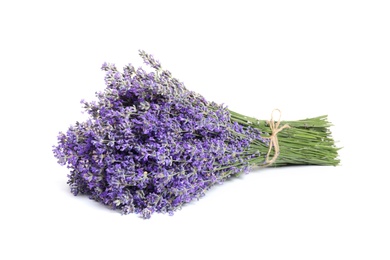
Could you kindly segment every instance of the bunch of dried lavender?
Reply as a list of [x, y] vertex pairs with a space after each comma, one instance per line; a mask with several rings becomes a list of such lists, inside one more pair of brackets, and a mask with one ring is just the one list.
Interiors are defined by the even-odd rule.
[[277, 125], [281, 122], [259, 120], [236, 113], [223, 106], [206, 100], [200, 95], [188, 90], [150, 55], [140, 50], [140, 57], [156, 71], [148, 73], [141, 68], [136, 69], [131, 65], [126, 65], [121, 73], [114, 65], [105, 63], [102, 68], [106, 72], [105, 81], [107, 86], [104, 92], [97, 93], [97, 101], [89, 102], [81, 101], [90, 116], [89, 120], [71, 126], [66, 133], [60, 133], [58, 137], [58, 145], [53, 148], [54, 154], [60, 164], [67, 165], [70, 170], [68, 183], [74, 195], [81, 193], [89, 195], [93, 199], [115, 209], [119, 209], [125, 214], [136, 212], [148, 219], [153, 212], [167, 212], [171, 214], [184, 204], [204, 195], [206, 190], [234, 175], [249, 171], [254, 166], [301, 164], [338, 165], [337, 150], [329, 132], [326, 116], [298, 121], [286, 122], [290, 127], [282, 130]]

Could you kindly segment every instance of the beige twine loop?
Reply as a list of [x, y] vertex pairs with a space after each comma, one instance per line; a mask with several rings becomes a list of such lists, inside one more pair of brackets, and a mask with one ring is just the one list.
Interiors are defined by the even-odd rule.
[[[271, 130], [271, 136], [264, 138], [270, 139], [269, 148], [264, 165], [264, 167], [266, 167], [272, 165], [277, 159], [280, 153], [280, 150], [277, 135], [281, 131], [286, 128], [290, 128], [291, 127], [287, 124], [286, 124], [279, 128], [281, 115], [281, 111], [278, 109], [274, 109], [271, 114], [271, 118], [270, 121], [266, 121], [269, 126]], [[279, 112], [279, 117], [276, 123], [275, 124], [274, 118], [274, 114], [275, 110]], [[274, 154], [272, 158], [270, 160], [270, 154], [272, 150], [273, 147], [274, 149]]]

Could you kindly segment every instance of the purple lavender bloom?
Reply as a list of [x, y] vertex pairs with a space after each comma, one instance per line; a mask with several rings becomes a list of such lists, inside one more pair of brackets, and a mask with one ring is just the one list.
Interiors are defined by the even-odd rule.
[[73, 194], [86, 194], [95, 200], [116, 209], [120, 209], [123, 214], [138, 213], [144, 218], [149, 218], [153, 212], [172, 213], [186, 203], [203, 196], [207, 190], [215, 184], [220, 183], [233, 175], [248, 171], [251, 167], [250, 160], [261, 155], [248, 149], [253, 141], [266, 143], [259, 130], [232, 122], [229, 110], [224, 106], [208, 101], [197, 93], [187, 90], [180, 81], [172, 77], [171, 73], [162, 69], [161, 64], [150, 55], [140, 50], [140, 55], [148, 65], [156, 70], [150, 74], [141, 68], [136, 70], [128, 64], [121, 73], [113, 64], [104, 63], [102, 68], [106, 73], [105, 80], [107, 87], [103, 92], [96, 94], [98, 100], [91, 102], [81, 101], [90, 116], [89, 120], [71, 126], [66, 133], [60, 133], [58, 137], [58, 145], [53, 148], [54, 155], [61, 165], [67, 165], [70, 170], [68, 183]]

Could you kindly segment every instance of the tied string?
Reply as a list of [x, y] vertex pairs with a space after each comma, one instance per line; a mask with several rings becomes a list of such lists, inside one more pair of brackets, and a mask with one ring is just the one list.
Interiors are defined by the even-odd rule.
[[[280, 153], [280, 151], [277, 134], [286, 128], [290, 128], [291, 127], [287, 124], [283, 125], [284, 126], [279, 127], [280, 125], [281, 111], [278, 109], [274, 109], [271, 114], [271, 117], [270, 121], [266, 121], [269, 126], [271, 130], [271, 134], [269, 137], [265, 137], [265, 138], [270, 139], [269, 148], [264, 165], [264, 167], [266, 167], [272, 165], [277, 159]], [[279, 112], [279, 117], [277, 121], [275, 123], [274, 119], [274, 115], [275, 111]], [[272, 150], [273, 148], [274, 150], [274, 154], [272, 158], [270, 160], [270, 154]]]

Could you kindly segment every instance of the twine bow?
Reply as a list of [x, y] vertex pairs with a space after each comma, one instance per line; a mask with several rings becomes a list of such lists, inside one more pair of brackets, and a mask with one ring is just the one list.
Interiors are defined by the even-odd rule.
[[[274, 109], [271, 114], [271, 117], [270, 121], [266, 121], [269, 126], [271, 130], [271, 134], [269, 137], [265, 137], [265, 138], [270, 139], [269, 148], [268, 152], [266, 156], [266, 159], [264, 163], [264, 167], [266, 167], [272, 165], [277, 159], [280, 153], [280, 151], [277, 134], [286, 128], [290, 128], [291, 127], [287, 124], [284, 125], [279, 128], [280, 124], [281, 112], [279, 109]], [[275, 111], [279, 111], [279, 117], [276, 123], [275, 123], [274, 119], [274, 115]], [[273, 147], [274, 149], [274, 154], [272, 158], [270, 160], [270, 154], [272, 150]]]

